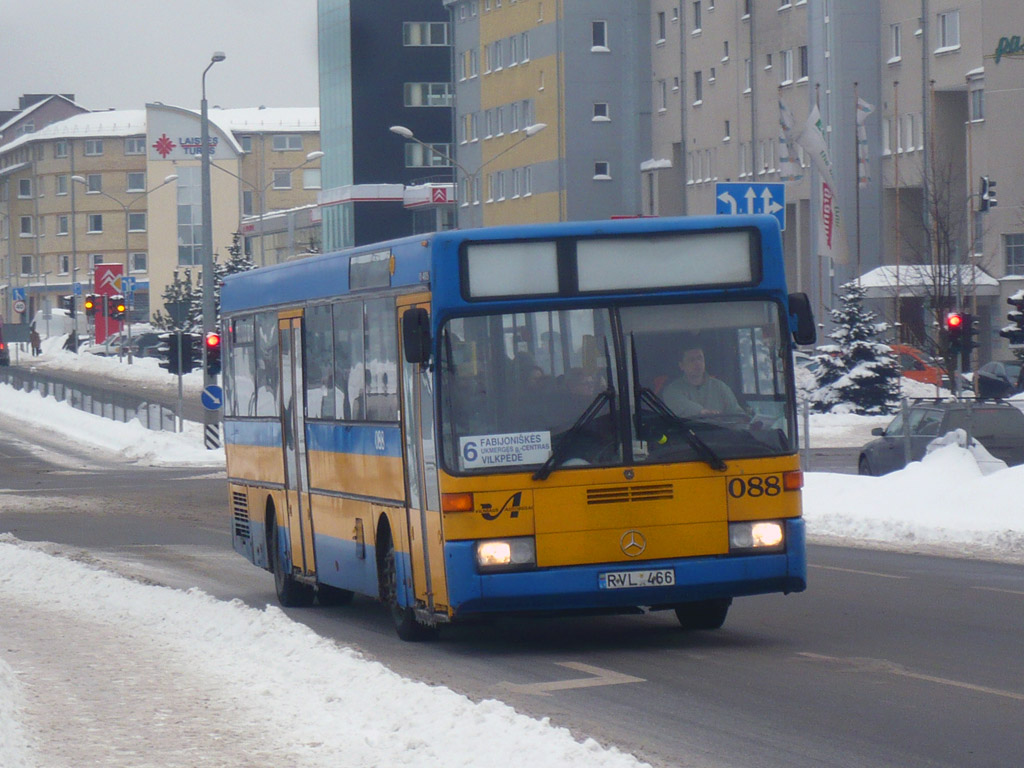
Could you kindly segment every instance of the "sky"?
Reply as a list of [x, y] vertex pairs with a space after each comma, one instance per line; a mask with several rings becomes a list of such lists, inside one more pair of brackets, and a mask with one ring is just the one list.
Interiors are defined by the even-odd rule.
[[19, 95], [27, 93], [74, 93], [77, 103], [89, 109], [138, 109], [154, 101], [199, 109], [202, 73], [214, 51], [224, 51], [226, 60], [215, 65], [206, 76], [208, 104], [226, 107], [318, 107], [317, 44], [317, 0], [131, 0], [0, 0], [0, 109], [17, 109]]
[[[642, 761], [591, 740], [579, 741], [563, 728], [519, 714], [498, 700], [475, 702], [444, 687], [411, 681], [291, 620], [275, 604], [259, 608], [217, 600], [197, 589], [182, 591], [118, 574], [125, 566], [51, 544], [21, 542], [9, 534], [0, 534], [0, 735], [0, 765], [9, 768], [95, 764], [118, 768], [215, 765], [219, 768], [280, 764], [306, 768], [345, 768], [368, 765], [449, 767], [506, 765], [509, 757], [537, 768], [636, 768]], [[981, 448], [969, 451], [954, 444], [937, 449], [905, 469], [880, 478], [810, 472], [805, 475], [804, 509], [809, 541], [1024, 563], [1024, 524], [1018, 508], [1024, 467], [997, 468]], [[184, 464], [223, 468], [223, 451], [205, 451], [197, 424], [180, 435], [150, 432], [137, 424], [121, 425], [0, 384], [0, 429], [17, 420], [144, 465]], [[87, 369], [150, 382], [169, 378], [153, 359], [138, 360], [130, 367], [111, 359], [62, 352], [57, 337], [46, 340], [39, 366]], [[861, 445], [887, 417], [812, 415], [812, 444], [841, 446]], [[187, 389], [195, 395], [202, 378], [190, 373]], [[285, 690], [302, 690], [302, 697], [281, 697]], [[231, 551], [216, 556], [240, 558]]]

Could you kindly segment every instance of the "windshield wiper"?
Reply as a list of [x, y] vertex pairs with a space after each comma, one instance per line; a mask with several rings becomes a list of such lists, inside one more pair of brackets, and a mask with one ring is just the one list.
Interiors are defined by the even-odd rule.
[[559, 439], [557, 445], [553, 446], [552, 453], [545, 462], [532, 476], [534, 480], [546, 480], [557, 466], [565, 459], [568, 449], [576, 435], [598, 415], [606, 403], [611, 405], [610, 411], [614, 414], [614, 388], [609, 385], [606, 389], [599, 393], [587, 407], [577, 420]]
[[683, 436], [700, 457], [714, 469], [718, 471], [725, 471], [727, 467], [726, 463], [690, 427], [692, 420], [684, 418], [678, 415], [652, 390], [640, 384], [638, 363], [636, 355], [635, 342], [631, 333], [631, 360], [633, 373], [634, 403], [638, 433], [641, 425], [641, 418], [640, 414], [641, 406], [645, 403], [656, 413], [668, 421], [678, 426]]

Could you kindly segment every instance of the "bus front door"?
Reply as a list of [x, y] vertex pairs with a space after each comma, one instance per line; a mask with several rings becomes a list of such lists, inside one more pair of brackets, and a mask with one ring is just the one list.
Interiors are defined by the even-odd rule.
[[[409, 508], [407, 517], [409, 550], [412, 567], [415, 598], [434, 614], [447, 612], [447, 590], [444, 563], [434, 419], [433, 381], [429, 366], [407, 362], [403, 349], [399, 355], [402, 373], [404, 460]], [[398, 304], [398, 320], [400, 329], [405, 310], [415, 307], [429, 308], [429, 299], [422, 296], [400, 297]]]
[[309, 503], [307, 453], [305, 435], [302, 330], [302, 316], [279, 318], [279, 332], [281, 363], [282, 432], [284, 447], [285, 479], [287, 506], [287, 526], [289, 531], [291, 562], [302, 574], [314, 574], [312, 518]]

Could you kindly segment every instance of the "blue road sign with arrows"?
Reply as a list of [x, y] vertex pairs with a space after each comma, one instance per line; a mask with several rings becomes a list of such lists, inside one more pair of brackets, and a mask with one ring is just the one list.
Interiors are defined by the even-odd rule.
[[216, 385], [209, 385], [202, 390], [201, 400], [204, 407], [208, 410], [219, 410], [223, 404], [223, 391], [221, 387]]
[[779, 222], [781, 230], [785, 230], [785, 183], [745, 183], [721, 182], [716, 184], [716, 214], [732, 215], [743, 214], [767, 214], [775, 216]]

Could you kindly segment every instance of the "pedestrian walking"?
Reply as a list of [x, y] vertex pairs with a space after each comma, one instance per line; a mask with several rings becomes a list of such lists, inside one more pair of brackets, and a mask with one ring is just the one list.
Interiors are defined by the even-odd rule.
[[29, 339], [33, 357], [41, 354], [41, 338], [34, 326], [31, 330]]

